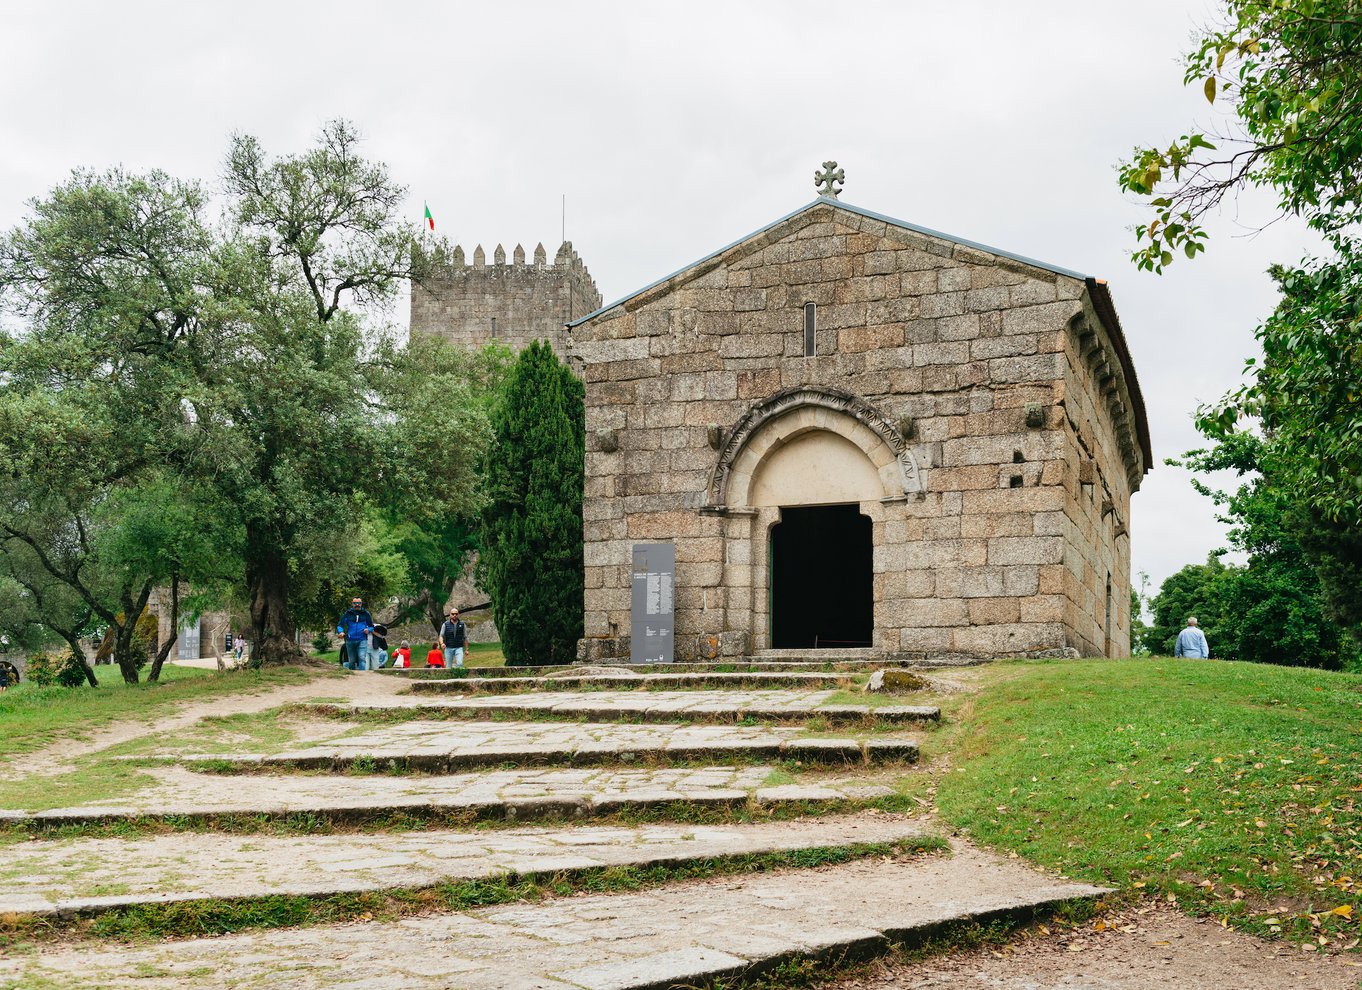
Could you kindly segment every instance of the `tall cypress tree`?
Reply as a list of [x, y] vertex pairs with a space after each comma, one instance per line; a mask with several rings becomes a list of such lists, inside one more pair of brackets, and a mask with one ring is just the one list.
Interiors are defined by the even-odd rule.
[[566, 663], [575, 658], [577, 642], [583, 634], [583, 586], [584, 386], [545, 342], [536, 341], [522, 352], [504, 384], [503, 397], [492, 418], [494, 438], [485, 475], [489, 500], [483, 516], [478, 579], [481, 587], [491, 595], [506, 658], [512, 664]]

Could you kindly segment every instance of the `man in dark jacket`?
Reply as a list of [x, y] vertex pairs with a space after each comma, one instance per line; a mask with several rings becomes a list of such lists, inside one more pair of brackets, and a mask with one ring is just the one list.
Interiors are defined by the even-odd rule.
[[361, 598], [355, 596], [352, 600], [350, 607], [341, 617], [337, 626], [337, 633], [343, 637], [342, 657], [344, 665], [350, 670], [365, 670], [368, 634], [372, 631], [374, 623]]
[[373, 670], [382, 669], [388, 663], [388, 651], [387, 628], [382, 622], [378, 622], [373, 625], [369, 654], [369, 669]]
[[446, 670], [455, 667], [463, 667], [467, 643], [467, 626], [459, 619], [459, 610], [455, 608], [450, 610], [449, 617], [444, 623], [441, 629], [441, 634]]

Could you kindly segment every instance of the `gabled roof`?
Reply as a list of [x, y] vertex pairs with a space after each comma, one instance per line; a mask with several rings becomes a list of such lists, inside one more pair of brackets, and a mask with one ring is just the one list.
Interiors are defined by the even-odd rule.
[[1023, 265], [1031, 268], [1084, 282], [1094, 307], [1113, 345], [1132, 401], [1132, 409], [1146, 472], [1152, 468], [1153, 459], [1145, 406], [1121, 326], [1106, 281], [1069, 269], [878, 213], [835, 199], [821, 196], [795, 210], [677, 270], [586, 315], [568, 323], [569, 329], [579, 326], [669, 283], [683, 281], [687, 275], [698, 276], [714, 266], [710, 263], [746, 244], [759, 240], [762, 236], [814, 208], [825, 206]]

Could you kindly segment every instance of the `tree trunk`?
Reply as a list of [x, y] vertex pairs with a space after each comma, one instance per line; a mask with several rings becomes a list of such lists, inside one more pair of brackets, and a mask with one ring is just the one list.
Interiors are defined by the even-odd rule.
[[138, 664], [133, 648], [138, 623], [148, 603], [152, 590], [152, 583], [149, 579], [143, 585], [136, 599], [132, 597], [131, 588], [125, 588], [121, 596], [124, 608], [120, 625], [116, 626], [113, 653], [113, 659], [118, 666], [126, 683], [135, 684], [139, 682]]
[[247, 564], [247, 584], [250, 597], [251, 634], [251, 665], [297, 661], [305, 655], [294, 641], [295, 629], [288, 603], [290, 578], [287, 561], [272, 548], [248, 534], [248, 546], [255, 550]]
[[128, 619], [125, 612], [124, 620], [115, 630], [113, 650], [113, 659], [127, 684], [139, 684], [139, 674], [131, 646], [135, 635], [136, 619]]
[[178, 640], [179, 599], [178, 590], [178, 574], [172, 578], [171, 589], [171, 633], [166, 643], [161, 644], [153, 661], [148, 676], [148, 682], [157, 682], [163, 664], [172, 648]]
[[436, 601], [434, 596], [427, 590], [421, 591], [420, 602], [426, 617], [431, 624], [434, 631], [437, 635], [444, 621], [444, 602]]
[[87, 683], [92, 687], [99, 687], [98, 681], [92, 664], [87, 660], [84, 648], [78, 636], [73, 632], [61, 630], [56, 630], [67, 643], [75, 657], [80, 661], [85, 672]]
[[211, 646], [218, 673], [223, 673], [227, 669], [223, 658], [222, 647], [223, 634], [225, 631], [225, 621], [221, 621], [210, 626], [208, 639]]

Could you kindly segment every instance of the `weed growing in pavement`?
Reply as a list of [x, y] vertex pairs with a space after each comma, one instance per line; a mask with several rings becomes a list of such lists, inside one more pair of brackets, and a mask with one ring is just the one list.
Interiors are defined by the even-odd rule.
[[499, 806], [468, 809], [430, 808], [399, 812], [376, 809], [370, 812], [347, 810], [341, 818], [316, 812], [269, 815], [220, 814], [155, 816], [75, 822], [31, 821], [0, 826], [0, 848], [29, 841], [216, 832], [281, 835], [342, 834], [471, 828], [488, 829], [513, 828], [532, 822], [546, 827], [591, 821], [592, 825], [711, 824], [790, 820], [871, 810], [912, 815], [922, 813], [922, 805], [907, 794], [895, 794], [868, 799], [802, 800], [757, 803], [752, 800], [695, 804], [683, 800], [597, 813], [583, 803], [566, 812], [547, 805], [531, 814], [524, 808], [509, 818]]

